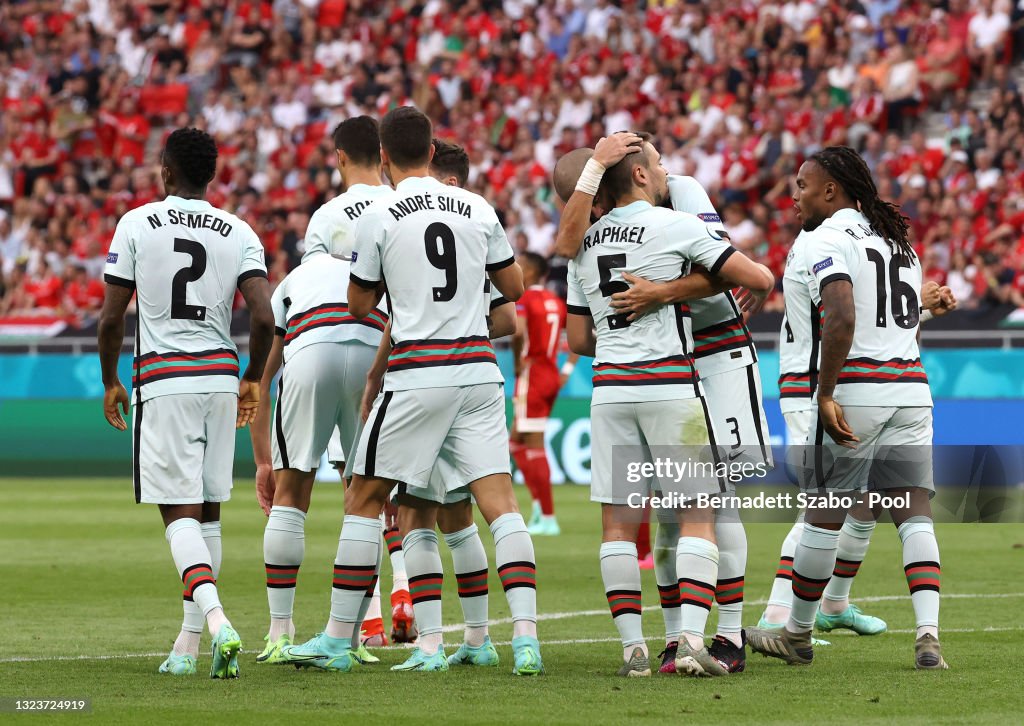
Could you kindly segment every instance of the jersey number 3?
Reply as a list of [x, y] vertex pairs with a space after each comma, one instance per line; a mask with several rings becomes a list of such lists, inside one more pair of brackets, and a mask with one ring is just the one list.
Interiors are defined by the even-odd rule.
[[186, 292], [187, 284], [199, 280], [207, 269], [207, 253], [203, 245], [194, 240], [174, 238], [174, 251], [191, 256], [191, 263], [177, 272], [172, 279], [171, 292], [171, 319], [177, 319], [205, 321], [207, 307], [187, 304], [186, 299]]

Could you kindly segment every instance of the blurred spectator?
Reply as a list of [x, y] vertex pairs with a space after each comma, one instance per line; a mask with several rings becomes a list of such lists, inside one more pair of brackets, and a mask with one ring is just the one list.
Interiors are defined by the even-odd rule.
[[0, 6], [0, 313], [46, 309], [87, 319], [94, 311], [107, 247], [119, 216], [162, 195], [157, 153], [171, 126], [199, 125], [217, 136], [221, 156], [209, 200], [246, 218], [265, 242], [272, 279], [279, 279], [299, 260], [308, 214], [339, 191], [330, 131], [341, 118], [415, 102], [433, 118], [437, 135], [465, 145], [471, 161], [469, 187], [495, 203], [514, 247], [549, 253], [559, 214], [547, 179], [559, 155], [624, 127], [652, 132], [669, 171], [697, 176], [727, 220], [735, 242], [779, 273], [796, 230], [789, 196], [791, 176], [805, 157], [825, 144], [845, 142], [861, 150], [884, 195], [905, 206], [928, 276], [957, 286], [962, 298], [983, 308], [1019, 303], [1024, 277], [1015, 274], [1024, 244], [1024, 110], [1016, 83], [1014, 38], [1024, 31], [1024, 5], [998, 0], [949, 0], [945, 3], [824, 3], [816, 0], [734, 3], [628, 3], [605, 0], [379, 0], [303, 0], [151, 2], [25, 0]]

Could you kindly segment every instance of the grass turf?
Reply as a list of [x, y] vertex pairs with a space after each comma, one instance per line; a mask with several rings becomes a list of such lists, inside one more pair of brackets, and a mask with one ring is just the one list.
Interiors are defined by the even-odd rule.
[[[939, 525], [944, 591], [942, 614], [944, 654], [952, 669], [943, 673], [913, 671], [913, 617], [900, 562], [898, 539], [891, 525], [880, 525], [853, 590], [865, 611], [885, 618], [894, 632], [868, 639], [834, 632], [832, 648], [819, 648], [812, 668], [794, 668], [750, 654], [747, 672], [727, 678], [696, 680], [665, 676], [626, 680], [613, 676], [622, 655], [607, 609], [598, 569], [599, 513], [582, 486], [555, 489], [563, 536], [537, 539], [540, 623], [546, 675], [532, 680], [511, 676], [510, 624], [496, 624], [490, 630], [503, 660], [497, 669], [455, 669], [445, 674], [389, 673], [388, 667], [405, 659], [402, 648], [378, 651], [383, 663], [346, 675], [254, 665], [268, 621], [261, 550], [264, 517], [256, 506], [249, 482], [239, 480], [234, 500], [224, 507], [224, 561], [219, 586], [228, 614], [245, 641], [241, 680], [226, 682], [162, 676], [155, 672], [181, 624], [180, 589], [155, 507], [132, 505], [130, 482], [106, 480], [0, 480], [0, 547], [6, 556], [7, 607], [0, 609], [0, 698], [91, 697], [93, 713], [35, 716], [38, 720], [83, 718], [105, 722], [141, 723], [208, 718], [230, 723], [309, 716], [403, 723], [428, 718], [449, 723], [640, 723], [682, 719], [722, 723], [826, 721], [832, 723], [1016, 723], [1023, 705], [1009, 645], [1020, 643], [1023, 588], [1010, 573], [1021, 571], [1023, 533], [1010, 525]], [[319, 485], [307, 524], [306, 559], [300, 574], [295, 618], [300, 641], [320, 631], [327, 617], [331, 571], [342, 507], [340, 485]], [[752, 625], [761, 613], [787, 524], [750, 525], [745, 621]], [[445, 621], [456, 624], [460, 617], [450, 562], [446, 562]], [[653, 656], [661, 648], [661, 617], [656, 609], [645, 611], [644, 626]], [[491, 619], [510, 615], [492, 568]], [[644, 605], [658, 605], [653, 573], [644, 572]], [[200, 674], [209, 670], [208, 636], [204, 635]], [[446, 635], [449, 653], [460, 639], [458, 631]], [[481, 521], [484, 544], [491, 550], [490, 536]]]

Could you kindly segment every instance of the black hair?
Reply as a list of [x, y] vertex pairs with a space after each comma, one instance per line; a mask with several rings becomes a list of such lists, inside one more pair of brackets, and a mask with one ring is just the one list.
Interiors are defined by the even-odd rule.
[[335, 147], [338, 151], [342, 151], [357, 165], [367, 167], [375, 167], [381, 164], [380, 149], [380, 139], [377, 121], [369, 116], [362, 115], [347, 119], [339, 123], [332, 134]]
[[382, 120], [380, 126], [380, 139], [382, 148], [388, 153], [391, 163], [400, 168], [408, 169], [426, 165], [429, 159], [432, 142], [432, 125], [428, 117], [412, 106], [402, 106], [389, 111]]
[[649, 161], [642, 145], [650, 142], [653, 137], [649, 134], [644, 132], [637, 132], [643, 143], [638, 147], [638, 153], [634, 152], [628, 154], [621, 160], [606, 170], [601, 182], [601, 187], [611, 196], [612, 200], [616, 201], [631, 190], [633, 170], [638, 166], [649, 167]]
[[527, 251], [520, 254], [521, 259], [534, 267], [538, 273], [539, 277], [543, 279], [547, 277], [549, 266], [547, 259], [539, 254], [531, 251]]
[[469, 157], [464, 147], [435, 138], [433, 139], [434, 153], [430, 163], [431, 168], [442, 175], [449, 176], [455, 176], [459, 187], [464, 187], [468, 181], [469, 171]]
[[857, 152], [847, 146], [835, 146], [822, 149], [809, 157], [830, 176], [859, 207], [874, 231], [886, 241], [892, 250], [914, 260], [916, 256], [908, 237], [909, 231], [908, 218], [901, 213], [899, 206], [881, 199], [869, 168]]
[[208, 133], [196, 128], [181, 128], [172, 132], [167, 138], [163, 153], [163, 164], [173, 169], [175, 175], [179, 177], [179, 183], [184, 182], [197, 189], [206, 187], [212, 180], [215, 174], [218, 152], [215, 140]]

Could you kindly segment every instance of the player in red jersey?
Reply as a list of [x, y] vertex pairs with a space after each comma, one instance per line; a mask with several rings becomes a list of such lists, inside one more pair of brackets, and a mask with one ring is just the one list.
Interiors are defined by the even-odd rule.
[[563, 300], [543, 286], [548, 270], [546, 258], [527, 251], [519, 258], [524, 274], [525, 292], [516, 305], [517, 327], [512, 343], [515, 365], [514, 419], [510, 440], [511, 453], [523, 475], [533, 499], [533, 512], [529, 525], [529, 532], [534, 535], [558, 535], [560, 531], [554, 512], [549, 465], [545, 451], [544, 438], [547, 421], [560, 387], [572, 372], [577, 357], [573, 354], [560, 371], [557, 362], [557, 355], [566, 319], [566, 308]]

